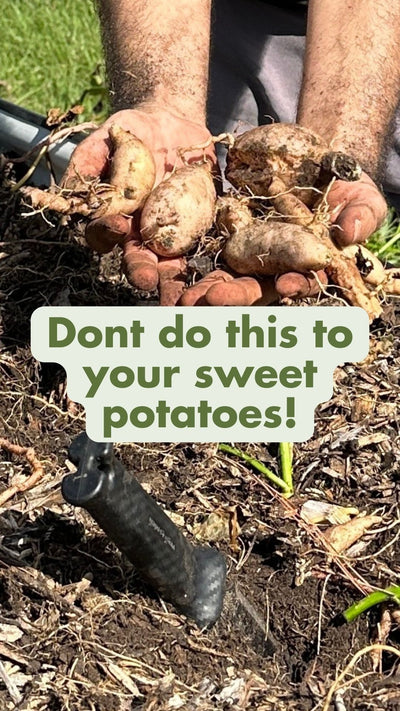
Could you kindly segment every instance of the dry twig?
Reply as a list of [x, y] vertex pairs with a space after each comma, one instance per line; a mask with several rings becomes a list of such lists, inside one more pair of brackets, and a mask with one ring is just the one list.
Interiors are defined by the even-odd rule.
[[23, 698], [18, 689], [8, 674], [3, 664], [0, 659], [0, 677], [5, 685], [10, 696], [15, 705], [19, 705]]
[[25, 457], [31, 469], [31, 475], [24, 480], [11, 486], [0, 494], [0, 506], [2, 506], [17, 493], [25, 491], [36, 485], [44, 475], [44, 468], [40, 461], [38, 460], [32, 447], [25, 447], [15, 444], [4, 438], [0, 438], [0, 447], [11, 454]]
[[[362, 656], [372, 653], [376, 649], [393, 654], [400, 658], [400, 651], [392, 646], [377, 644], [372, 644], [358, 651], [353, 657], [345, 668], [339, 675], [330, 688], [325, 701], [322, 711], [328, 711], [333, 697], [342, 685], [342, 682], [347, 674]], [[358, 681], [358, 677], [351, 681], [354, 683]]]

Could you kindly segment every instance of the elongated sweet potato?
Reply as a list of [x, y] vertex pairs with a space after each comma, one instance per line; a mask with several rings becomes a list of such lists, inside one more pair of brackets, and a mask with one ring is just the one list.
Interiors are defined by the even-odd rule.
[[212, 226], [215, 210], [216, 193], [209, 165], [205, 163], [200, 165], [188, 165], [175, 171], [170, 177], [163, 181], [152, 191], [144, 205], [141, 218], [141, 237], [144, 244], [160, 256], [173, 257], [183, 255], [190, 251], [198, 239], [204, 235]]
[[102, 203], [93, 216], [95, 218], [107, 214], [133, 214], [137, 209], [141, 208], [154, 185], [156, 172], [155, 163], [151, 152], [137, 137], [114, 123], [108, 130], [112, 145], [112, 152], [109, 182], [111, 187], [97, 193]]
[[150, 151], [136, 136], [114, 124], [110, 127], [109, 132], [112, 150], [110, 167], [109, 184], [102, 183], [98, 185], [79, 179], [78, 186], [73, 189], [63, 189], [56, 192], [46, 191], [35, 188], [23, 188], [22, 192], [27, 196], [35, 209], [50, 209], [65, 215], [78, 214], [96, 219], [108, 215], [130, 215], [140, 208], [151, 191], [154, 185], [156, 172], [154, 160]]
[[308, 228], [300, 225], [287, 223], [273, 219], [265, 220], [253, 218], [248, 207], [234, 198], [221, 198], [217, 221], [221, 234], [228, 236], [221, 256], [237, 274], [250, 275], [275, 275], [294, 271], [305, 273], [322, 269], [330, 263], [331, 255], [329, 248]]
[[327, 274], [335, 285], [341, 288], [345, 297], [351, 304], [364, 308], [368, 315], [371, 322], [381, 314], [382, 310], [379, 302], [374, 293], [370, 291], [364, 282], [355, 260], [345, 256], [342, 250], [337, 247], [330, 237], [327, 227], [322, 220], [316, 218], [312, 211], [295, 195], [291, 192], [285, 194], [285, 186], [281, 178], [274, 178], [270, 185], [269, 189], [272, 204], [283, 217], [295, 224], [302, 226], [307, 226], [328, 250], [332, 257], [326, 267]]

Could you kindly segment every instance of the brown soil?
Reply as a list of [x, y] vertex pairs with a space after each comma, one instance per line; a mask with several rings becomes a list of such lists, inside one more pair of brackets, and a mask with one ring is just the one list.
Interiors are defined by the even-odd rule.
[[[208, 529], [200, 526], [212, 512], [221, 524], [211, 543], [226, 554], [229, 586], [222, 619], [205, 634], [179, 615], [140, 580], [133, 569], [86, 513], [63, 503], [59, 484], [68, 471], [67, 446], [84, 427], [84, 413], [66, 398], [64, 372], [57, 364], [37, 364], [29, 350], [29, 318], [35, 307], [51, 304], [109, 305], [142, 303], [146, 297], [133, 291], [120, 276], [118, 253], [99, 259], [87, 250], [77, 232], [47, 224], [40, 215], [22, 218], [25, 209], [3, 189], [0, 222], [0, 436], [20, 445], [33, 447], [46, 472], [37, 486], [10, 499], [4, 506], [0, 522], [0, 709], [106, 711], [180, 709], [207, 711], [213, 709], [304, 710], [323, 709], [332, 683], [339, 682], [332, 707], [339, 711], [400, 710], [399, 672], [400, 634], [394, 618], [386, 642], [393, 650], [382, 654], [379, 672], [372, 672], [372, 656], [366, 652], [341, 681], [337, 678], [356, 653], [377, 638], [383, 610], [379, 606], [350, 624], [340, 624], [339, 613], [362, 595], [360, 590], [400, 583], [399, 524], [399, 478], [400, 444], [398, 409], [400, 362], [398, 303], [392, 301], [385, 307], [385, 318], [373, 327], [370, 355], [362, 364], [348, 364], [336, 370], [333, 399], [317, 408], [314, 438], [294, 448], [296, 497], [286, 501], [273, 492], [266, 482], [245, 463], [217, 450], [217, 445], [124, 445], [117, 448], [118, 456], [192, 539], [197, 530], [206, 538]], [[299, 517], [300, 505], [312, 498], [382, 515], [382, 524], [364, 536], [348, 558], [329, 555], [320, 534], [323, 526], [305, 525]], [[31, 472], [24, 458], [0, 449], [0, 493]], [[277, 472], [278, 468], [276, 445], [241, 446]], [[238, 606], [234, 587], [239, 584], [242, 604]], [[258, 612], [249, 614], [243, 601]]]

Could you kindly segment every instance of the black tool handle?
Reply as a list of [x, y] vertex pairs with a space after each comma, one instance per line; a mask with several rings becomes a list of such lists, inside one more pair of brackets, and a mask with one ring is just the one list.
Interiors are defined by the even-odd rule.
[[77, 472], [64, 478], [62, 485], [63, 496], [69, 503], [85, 508], [109, 537], [135, 566], [140, 574], [166, 599], [172, 602], [179, 611], [194, 619], [200, 627], [210, 626], [218, 619], [222, 606], [226, 569], [224, 557], [214, 549], [194, 547], [183, 535], [177, 527], [139, 483], [114, 456], [112, 444], [94, 443], [83, 432], [72, 442], [68, 456], [78, 467]]

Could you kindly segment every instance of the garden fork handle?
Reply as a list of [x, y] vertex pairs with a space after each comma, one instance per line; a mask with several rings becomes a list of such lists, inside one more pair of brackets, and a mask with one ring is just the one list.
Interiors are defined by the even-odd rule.
[[212, 548], [193, 546], [162, 509], [115, 457], [111, 443], [96, 443], [90, 440], [85, 433], [81, 433], [72, 443], [69, 450], [69, 458], [77, 467], [77, 472], [66, 476], [62, 483], [62, 495], [71, 504], [85, 508], [92, 516], [107, 535], [130, 560], [143, 578], [151, 584], [161, 596], [168, 600], [181, 612], [194, 620], [200, 628], [210, 627], [218, 618], [221, 612], [224, 593], [226, 570], [224, 557]]

